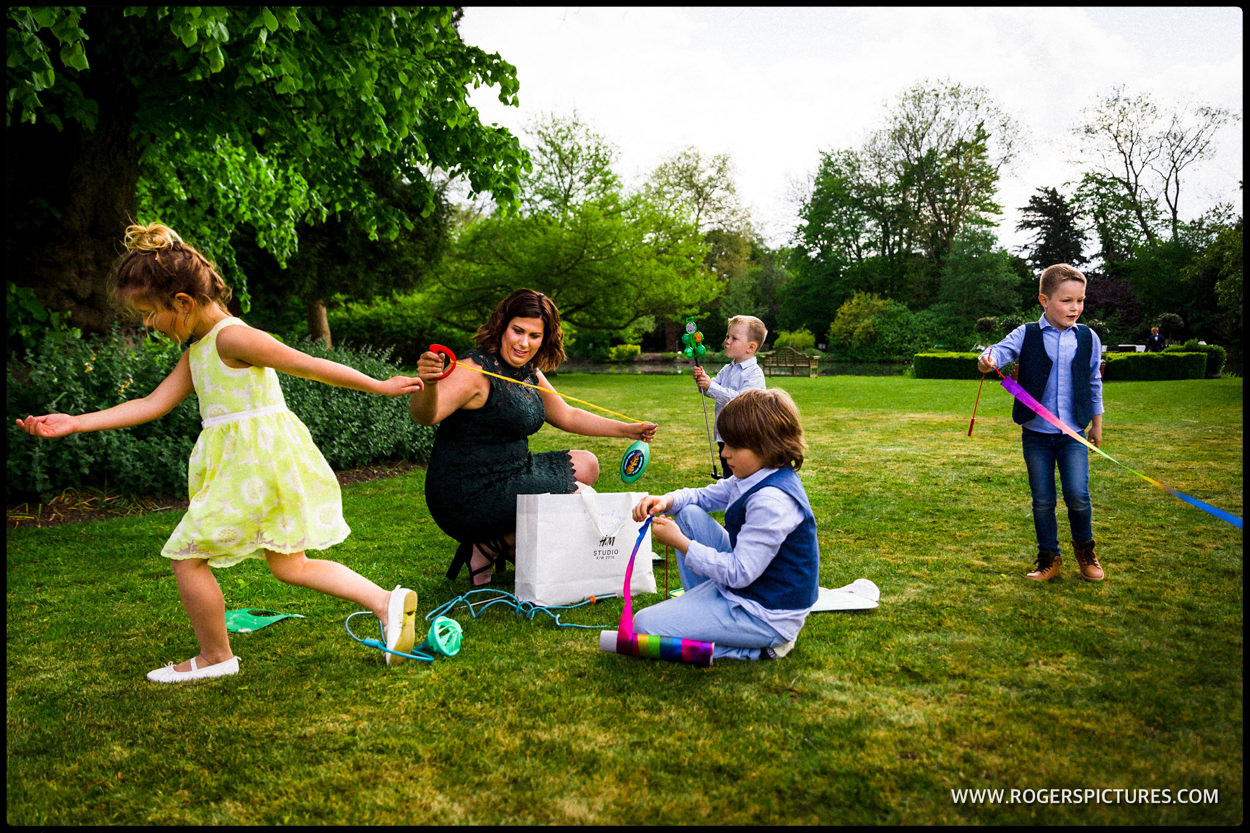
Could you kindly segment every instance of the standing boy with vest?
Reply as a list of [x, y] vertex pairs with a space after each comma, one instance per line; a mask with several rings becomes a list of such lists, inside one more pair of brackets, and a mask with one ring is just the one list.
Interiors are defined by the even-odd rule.
[[[1037, 322], [1021, 325], [978, 357], [978, 367], [982, 373], [1018, 360], [1019, 385], [1066, 425], [1083, 434], [1088, 425], [1088, 442], [1101, 447], [1102, 423], [1101, 341], [1089, 327], [1076, 323], [1084, 307], [1086, 280], [1082, 273], [1065, 263], [1046, 267], [1039, 282], [1039, 301], [1045, 312]], [[1055, 469], [1059, 471], [1075, 554], [1084, 580], [1101, 581], [1105, 575], [1096, 555], [1092, 531], [1092, 507], [1089, 492], [1089, 449], [1048, 422], [1018, 400], [1013, 408], [1013, 419], [1022, 426], [1022, 444], [1032, 498], [1032, 511], [1038, 548], [1035, 568], [1026, 577], [1045, 582], [1059, 574], [1062, 562], [1057, 535]]]
[[[797, 472], [803, 461], [805, 445], [796, 407], [785, 391], [750, 389], [728, 401], [717, 418], [717, 427], [725, 442], [723, 453], [733, 476], [702, 488], [681, 489], [659, 497], [647, 495], [633, 508], [636, 522], [656, 514], [651, 528], [654, 540], [675, 548], [683, 594], [637, 612], [633, 623], [637, 632], [716, 643], [713, 658], [774, 659], [784, 656], [792, 647], [818, 595], [820, 559], [814, 515]], [[723, 527], [708, 513], [725, 511]], [[672, 511], [676, 520], [657, 514]]]

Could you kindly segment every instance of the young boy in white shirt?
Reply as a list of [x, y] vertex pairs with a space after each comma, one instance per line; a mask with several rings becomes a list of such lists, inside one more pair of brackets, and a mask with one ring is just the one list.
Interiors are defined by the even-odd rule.
[[[765, 377], [755, 355], [766, 339], [767, 329], [761, 320], [753, 316], [739, 316], [730, 317], [724, 345], [726, 356], [730, 361], [712, 379], [700, 365], [694, 368], [693, 375], [702, 395], [712, 398], [715, 403], [714, 414], [718, 417], [725, 404], [745, 390], [766, 388]], [[721, 458], [722, 475], [725, 479], [732, 475], [722, 453]], [[723, 452], [724, 442], [718, 429], [715, 435], [719, 450]]]

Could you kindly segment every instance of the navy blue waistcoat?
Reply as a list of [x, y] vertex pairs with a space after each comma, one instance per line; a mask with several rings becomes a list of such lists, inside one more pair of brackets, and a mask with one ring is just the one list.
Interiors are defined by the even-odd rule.
[[751, 494], [767, 486], [779, 488], [798, 502], [803, 509], [803, 521], [782, 543], [777, 554], [762, 574], [747, 587], [733, 589], [737, 594], [754, 600], [765, 608], [772, 610], [790, 610], [810, 607], [817, 601], [819, 588], [819, 552], [815, 520], [801, 480], [791, 467], [785, 466], [761, 481], [726, 509], [725, 526], [732, 546], [736, 546], [737, 537], [746, 519], [746, 500]]
[[[1026, 327], [1024, 340], [1018, 360], [1019, 377], [1018, 382], [1033, 398], [1041, 402], [1053, 364], [1045, 349], [1041, 327], [1037, 322], [1030, 322]], [[1087, 326], [1076, 324], [1077, 348], [1071, 367], [1074, 412], [1077, 425], [1071, 427], [1083, 431], [1092, 419], [1093, 409], [1089, 370], [1092, 348], [1092, 334]], [[1018, 424], [1025, 424], [1037, 416], [1030, 408], [1017, 399], [1013, 407], [1013, 420]]]

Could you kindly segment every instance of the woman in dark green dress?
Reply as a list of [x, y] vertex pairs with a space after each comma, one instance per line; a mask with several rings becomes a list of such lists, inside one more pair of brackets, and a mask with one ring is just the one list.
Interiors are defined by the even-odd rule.
[[598, 480], [599, 464], [594, 454], [584, 449], [530, 454], [527, 438], [547, 423], [570, 433], [650, 441], [657, 427], [654, 423], [626, 423], [591, 414], [557, 395], [543, 373], [555, 369], [565, 358], [558, 310], [547, 296], [522, 288], [503, 300], [473, 338], [477, 346], [457, 362], [551, 391], [547, 393], [480, 373], [459, 370], [440, 380], [445, 369], [442, 355], [426, 351], [418, 361], [418, 374], [425, 384], [424, 390], [412, 396], [409, 411], [417, 423], [438, 426], [426, 478], [426, 503], [438, 527], [461, 544], [447, 576], [454, 578], [463, 563], [468, 563], [473, 584], [488, 584], [494, 567], [514, 555], [517, 494], [574, 493]]

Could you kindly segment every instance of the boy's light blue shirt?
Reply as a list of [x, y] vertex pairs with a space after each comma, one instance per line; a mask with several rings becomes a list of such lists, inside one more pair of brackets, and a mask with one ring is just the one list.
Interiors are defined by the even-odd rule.
[[[722, 407], [741, 392], [748, 389], [766, 389], [766, 383], [763, 371], [759, 365], [756, 356], [752, 356], [740, 362], [731, 362], [720, 369], [703, 395], [713, 398], [715, 402], [714, 414], [718, 415]], [[719, 431], [715, 431], [715, 437], [718, 441], [722, 440]]]
[[[745, 522], [738, 534], [733, 552], [723, 553], [692, 539], [685, 557], [686, 565], [716, 584], [724, 596], [741, 605], [749, 613], [767, 623], [787, 640], [796, 638], [810, 609], [776, 610], [764, 608], [755, 601], [734, 593], [732, 588], [748, 586], [760, 576], [772, 561], [786, 537], [803, 522], [804, 514], [799, 504], [782, 490], [770, 486], [755, 492], [747, 501]], [[733, 476], [701, 488], [685, 488], [669, 493], [673, 502], [668, 514], [675, 515], [687, 505], [694, 504], [708, 512], [722, 512], [761, 481], [776, 472], [777, 468], [763, 468], [743, 480]]]
[[[1062, 330], [1052, 325], [1043, 313], [1038, 322], [1043, 338], [1044, 349], [1053, 363], [1040, 403], [1067, 425], [1081, 432], [1085, 426], [1077, 426], [1073, 402], [1073, 386], [1070, 375], [1077, 348], [1077, 327]], [[1011, 332], [1001, 341], [987, 349], [981, 355], [993, 354], [996, 366], [1000, 368], [1017, 360], [1023, 345], [1027, 325], [1022, 325]], [[1100, 368], [1102, 347], [1098, 334], [1091, 329], [1090, 385], [1092, 414], [1097, 415], [1104, 413]], [[1041, 417], [1036, 416], [1022, 426], [1033, 431], [1045, 433], [1063, 433]]]

